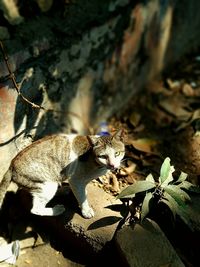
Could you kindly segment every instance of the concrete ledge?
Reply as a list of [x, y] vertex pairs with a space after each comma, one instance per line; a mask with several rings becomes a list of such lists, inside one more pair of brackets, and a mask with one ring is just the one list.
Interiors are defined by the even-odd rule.
[[147, 218], [142, 225], [137, 224], [133, 227], [129, 226], [126, 226], [116, 233], [116, 239], [117, 246], [122, 256], [130, 267], [157, 267], [161, 266], [180, 267], [185, 267], [176, 253], [172, 246], [159, 227], [155, 222]]

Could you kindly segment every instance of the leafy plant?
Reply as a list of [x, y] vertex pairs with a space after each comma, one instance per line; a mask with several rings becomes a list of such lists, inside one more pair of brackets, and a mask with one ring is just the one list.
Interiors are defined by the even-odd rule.
[[160, 171], [160, 175], [157, 182], [154, 178], [152, 174], [149, 174], [144, 181], [138, 181], [134, 184], [127, 187], [116, 197], [119, 199], [124, 199], [122, 198], [130, 199], [134, 199], [140, 193], [144, 193], [143, 201], [140, 204], [141, 207], [140, 212], [140, 220], [142, 221], [148, 214], [150, 210], [151, 205], [150, 205], [152, 201], [156, 202], [157, 204], [163, 202], [171, 210], [174, 216], [177, 214], [189, 225], [188, 217], [185, 208], [188, 201], [190, 201], [189, 191], [192, 192], [199, 193], [200, 191], [199, 187], [194, 186], [194, 185], [186, 180], [188, 174], [181, 172], [178, 179], [174, 179], [172, 174], [175, 170], [173, 166], [170, 165], [170, 159], [168, 156], [164, 161], [161, 167]]

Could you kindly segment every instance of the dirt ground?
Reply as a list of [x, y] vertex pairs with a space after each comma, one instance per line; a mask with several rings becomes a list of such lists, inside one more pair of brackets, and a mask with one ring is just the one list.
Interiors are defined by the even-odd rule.
[[70, 260], [64, 257], [63, 254], [53, 249], [49, 244], [45, 244], [37, 247], [33, 249], [31, 248], [25, 249], [20, 256], [17, 261], [17, 266], [22, 267], [30, 267], [28, 266], [35, 267], [39, 267], [37, 266], [44, 267], [57, 267], [61, 266], [66, 267], [79, 267], [83, 266], [83, 265], [73, 262]]

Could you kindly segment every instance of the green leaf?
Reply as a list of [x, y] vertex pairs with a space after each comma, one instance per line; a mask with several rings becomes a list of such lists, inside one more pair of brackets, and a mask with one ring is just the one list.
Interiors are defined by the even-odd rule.
[[161, 167], [159, 181], [160, 182], [162, 187], [164, 188], [167, 185], [172, 181], [173, 181], [173, 178], [172, 173], [173, 173], [175, 169], [174, 170], [174, 166], [170, 166], [170, 158], [166, 158], [163, 163]]
[[155, 181], [153, 175], [150, 173], [146, 178], [145, 180], [150, 182], [155, 183]]
[[149, 203], [153, 196], [154, 195], [150, 192], [148, 192], [148, 194], [147, 192], [143, 202], [141, 210], [141, 221], [143, 221], [143, 220], [147, 215], [149, 212]]
[[191, 200], [190, 197], [186, 192], [176, 185], [168, 185], [165, 189], [166, 191], [166, 188], [173, 190], [176, 194], [178, 194], [183, 201], [187, 200], [189, 201]]
[[169, 175], [170, 171], [170, 166], [171, 168], [170, 163], [170, 158], [168, 157], [166, 158], [165, 159], [163, 163], [162, 163], [160, 171], [160, 175], [159, 182], [162, 183], [166, 180]]
[[185, 181], [188, 175], [187, 173], [181, 172], [181, 173], [177, 181], [175, 182], [181, 182]]
[[178, 209], [178, 205], [177, 203], [174, 199], [169, 193], [165, 191], [163, 195], [163, 197], [162, 201], [166, 204], [165, 200], [169, 202], [169, 205], [168, 206], [171, 210], [174, 215], [175, 215], [175, 212], [176, 214]]
[[154, 183], [147, 181], [138, 181], [134, 184], [129, 186], [122, 190], [118, 196], [117, 195], [117, 199], [124, 198], [131, 198], [135, 196], [135, 194], [141, 192], [149, 190], [156, 187], [155, 183]]
[[182, 182], [178, 185], [177, 186], [184, 189], [194, 193], [200, 193], [200, 187], [198, 186], [196, 186], [191, 183], [187, 181], [184, 181]]
[[[183, 207], [186, 205], [185, 200], [184, 196], [183, 198], [183, 194], [182, 192], [184, 192], [185, 194], [185, 192], [179, 188], [179, 190], [181, 190], [181, 194], [180, 191], [177, 190], [171, 187], [171, 185], [170, 185], [166, 187], [165, 188], [165, 192], [167, 192], [177, 203], [179, 205]], [[187, 196], [189, 197], [188, 194]]]
[[[168, 206], [172, 213], [174, 218], [175, 218], [176, 214], [176, 206], [178, 205], [174, 206], [172, 201], [170, 201], [167, 199], [162, 198], [160, 202], [162, 202]], [[172, 197], [173, 201], [174, 201], [174, 200]]]
[[177, 203], [171, 195], [166, 192], [164, 192], [164, 198], [162, 199], [162, 203], [163, 202], [168, 205], [168, 206], [173, 213], [175, 217], [176, 212], [182, 220], [193, 230], [193, 227], [190, 221], [190, 219], [187, 213], [187, 211], [184, 207], [177, 204]]

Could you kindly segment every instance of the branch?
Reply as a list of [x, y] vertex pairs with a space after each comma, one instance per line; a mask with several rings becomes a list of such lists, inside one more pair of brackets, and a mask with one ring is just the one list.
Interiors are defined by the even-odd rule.
[[17, 83], [15, 77], [14, 73], [11, 70], [11, 69], [8, 59], [6, 52], [5, 52], [3, 44], [1, 40], [0, 41], [0, 46], [2, 51], [3, 57], [7, 67], [7, 69], [9, 73], [9, 78], [11, 79], [15, 89], [16, 89], [16, 90], [18, 94], [23, 100], [24, 101], [31, 105], [33, 107], [31, 108], [36, 108], [45, 110], [45, 108], [32, 102], [22, 95], [20, 91], [20, 88]]

